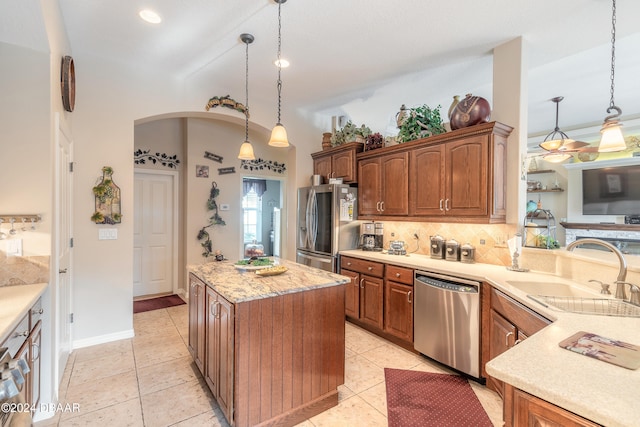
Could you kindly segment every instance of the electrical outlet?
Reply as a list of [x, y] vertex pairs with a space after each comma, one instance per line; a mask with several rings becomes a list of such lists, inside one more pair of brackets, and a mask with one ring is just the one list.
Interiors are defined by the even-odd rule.
[[414, 239], [419, 240], [419, 236], [418, 233], [414, 233], [413, 235]]
[[480, 239], [480, 245], [485, 245], [486, 243], [485, 239]]

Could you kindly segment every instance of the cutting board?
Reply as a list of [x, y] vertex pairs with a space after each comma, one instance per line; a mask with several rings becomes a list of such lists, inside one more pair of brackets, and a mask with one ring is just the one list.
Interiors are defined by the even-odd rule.
[[559, 346], [568, 350], [632, 370], [640, 368], [640, 346], [600, 336], [596, 334], [580, 331], [560, 342]]

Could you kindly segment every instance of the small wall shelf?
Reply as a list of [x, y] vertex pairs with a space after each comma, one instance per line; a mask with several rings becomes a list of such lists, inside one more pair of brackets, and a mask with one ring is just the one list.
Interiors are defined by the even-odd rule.
[[564, 192], [564, 189], [560, 188], [556, 189], [549, 189], [543, 190], [545, 189], [535, 190], [527, 190], [527, 193], [555, 193]]
[[527, 174], [531, 175], [532, 174], [536, 174], [551, 173], [555, 173], [555, 170], [549, 169], [545, 169], [547, 170], [539, 170], [527, 171]]

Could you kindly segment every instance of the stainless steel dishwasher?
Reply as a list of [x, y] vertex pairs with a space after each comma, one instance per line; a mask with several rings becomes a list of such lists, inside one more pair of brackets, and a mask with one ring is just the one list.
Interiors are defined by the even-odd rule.
[[421, 353], [443, 364], [476, 378], [480, 378], [480, 282], [430, 272], [414, 271], [414, 348]]

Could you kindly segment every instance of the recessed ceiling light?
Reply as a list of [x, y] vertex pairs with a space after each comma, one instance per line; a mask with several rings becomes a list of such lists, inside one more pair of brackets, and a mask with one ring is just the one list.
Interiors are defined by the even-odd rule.
[[157, 24], [161, 22], [162, 18], [155, 12], [149, 9], [144, 9], [139, 12], [139, 16], [145, 21], [153, 24]]
[[281, 58], [280, 60], [275, 60], [274, 63], [277, 67], [280, 63], [281, 68], [285, 68], [289, 67], [290, 63], [285, 59]]

